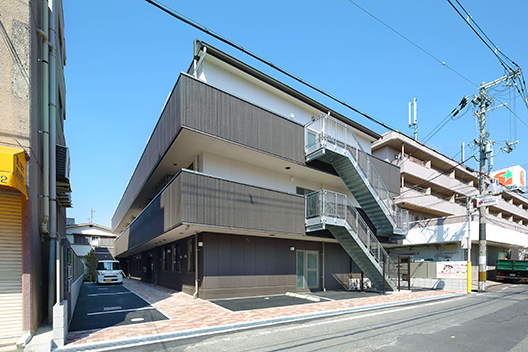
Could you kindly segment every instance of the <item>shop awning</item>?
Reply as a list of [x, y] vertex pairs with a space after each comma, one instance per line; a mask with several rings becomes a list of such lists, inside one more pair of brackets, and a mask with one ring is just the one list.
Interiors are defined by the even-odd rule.
[[21, 149], [0, 146], [0, 186], [4, 186], [14, 188], [20, 191], [25, 197], [27, 200], [26, 179], [26, 158], [25, 151]]

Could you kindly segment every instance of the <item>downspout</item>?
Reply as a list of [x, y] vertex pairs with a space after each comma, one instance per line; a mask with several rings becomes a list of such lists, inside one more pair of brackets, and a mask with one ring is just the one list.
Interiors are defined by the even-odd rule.
[[199, 281], [198, 262], [198, 235], [199, 234], [195, 233], [195, 291], [193, 295], [193, 299], [195, 299], [198, 297], [199, 289]]
[[[43, 11], [43, 28], [37, 30], [37, 33], [42, 36], [43, 43], [42, 48], [42, 57], [41, 61], [43, 65], [42, 72], [42, 119], [43, 123], [41, 132], [43, 136], [43, 189], [42, 193], [43, 203], [43, 214], [41, 224], [41, 232], [45, 234], [49, 233], [47, 226], [49, 218], [49, 111], [48, 107], [49, 103], [49, 57], [48, 30], [49, 28], [48, 15], [47, 11]], [[43, 0], [43, 9], [48, 7], [47, 0]]]
[[322, 278], [323, 292], [326, 292], [325, 279], [325, 242], [322, 242]]
[[[43, 151], [43, 213], [41, 225], [41, 232], [45, 234], [49, 234], [48, 225], [50, 213], [50, 206], [49, 202], [50, 196], [50, 152], [49, 147], [50, 143], [49, 128], [49, 43], [48, 39], [49, 27], [49, 19], [48, 0], [42, 0], [43, 22], [43, 28], [37, 31], [43, 37], [42, 58], [41, 60], [43, 64], [42, 73], [42, 115], [43, 123], [42, 127], [43, 141], [42, 147]], [[54, 241], [50, 239], [48, 297], [48, 324], [52, 324], [53, 312], [53, 307], [55, 300], [55, 252]]]
[[57, 26], [56, 7], [56, 0], [49, 0], [49, 80], [49, 122], [50, 126], [49, 131], [49, 171], [50, 187], [49, 196], [50, 212], [49, 225], [50, 239], [53, 243], [50, 247], [50, 254], [52, 249], [51, 247], [55, 247], [55, 261], [54, 265], [55, 269], [56, 297], [56, 302], [61, 303], [62, 293], [61, 286], [60, 253], [60, 246], [57, 242], [57, 218], [56, 173], [56, 134], [57, 130], [56, 126], [57, 114], [57, 89], [56, 70], [57, 62], [56, 31]]

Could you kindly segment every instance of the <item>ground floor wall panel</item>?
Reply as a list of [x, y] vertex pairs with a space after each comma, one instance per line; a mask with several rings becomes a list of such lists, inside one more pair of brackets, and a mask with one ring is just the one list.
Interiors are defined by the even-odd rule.
[[[195, 281], [194, 254], [192, 248], [198, 249], [198, 297], [206, 299], [283, 294], [287, 292], [305, 292], [321, 290], [324, 288], [333, 290], [345, 288], [351, 271], [351, 259], [338, 243], [333, 243], [304, 240], [283, 239], [271, 237], [232, 235], [210, 232], [198, 234], [198, 246], [195, 247], [195, 235], [190, 237], [152, 249], [122, 260], [129, 276], [133, 278], [192, 294], [196, 292]], [[299, 284], [298, 260], [298, 252], [310, 252], [316, 257], [317, 282], [315, 286], [307, 287]]]

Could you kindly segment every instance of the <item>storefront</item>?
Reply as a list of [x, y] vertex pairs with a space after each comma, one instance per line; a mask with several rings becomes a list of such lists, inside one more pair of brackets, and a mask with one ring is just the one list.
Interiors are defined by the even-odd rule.
[[26, 189], [26, 159], [24, 150], [0, 146], [0, 267], [0, 313], [2, 317], [0, 321], [0, 338], [4, 337], [19, 336], [22, 332], [22, 233], [22, 203], [27, 200]]

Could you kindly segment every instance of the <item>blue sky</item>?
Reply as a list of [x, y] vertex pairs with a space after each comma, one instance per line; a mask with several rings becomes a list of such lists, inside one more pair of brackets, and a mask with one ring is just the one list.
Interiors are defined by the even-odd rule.
[[[371, 1], [361, 0], [303, 1], [297, 0], [239, 1], [187, 1], [163, 0], [168, 6], [392, 127], [409, 135], [414, 133], [408, 126], [408, 104], [415, 96], [418, 100], [418, 136], [421, 141], [456, 107], [464, 96], [477, 94], [480, 82], [489, 82], [503, 76], [504, 72], [498, 60], [446, 1]], [[158, 119], [163, 105], [179, 74], [191, 65], [193, 39], [198, 38], [298, 89], [341, 113], [381, 134], [384, 128], [259, 63], [255, 60], [170, 16], [143, 0], [93, 0], [89, 1], [63, 1], [67, 57], [66, 73], [66, 139], [71, 152], [71, 175], [73, 206], [67, 214], [79, 223], [88, 221], [93, 207], [95, 223], [110, 227], [113, 214]], [[505, 54], [528, 73], [528, 44], [526, 19], [528, 0], [459, 0], [486, 34]], [[495, 151], [507, 140], [518, 139], [519, 143], [511, 154], [500, 153], [495, 159], [495, 169], [516, 165], [528, 166], [527, 140], [528, 110], [519, 97], [515, 101], [506, 94], [498, 98], [513, 109], [522, 121], [517, 120], [505, 107], [493, 111], [488, 118], [489, 139], [497, 141]], [[471, 111], [457, 120], [448, 123], [426, 143], [449, 157], [454, 157], [459, 153], [462, 142], [469, 143], [476, 138], [476, 120]], [[429, 53], [425, 53], [358, 8], [354, 2]], [[434, 59], [431, 55], [468, 79], [467, 80]], [[465, 155], [472, 155], [476, 150], [467, 150]], [[476, 169], [476, 161], [468, 164]]]

